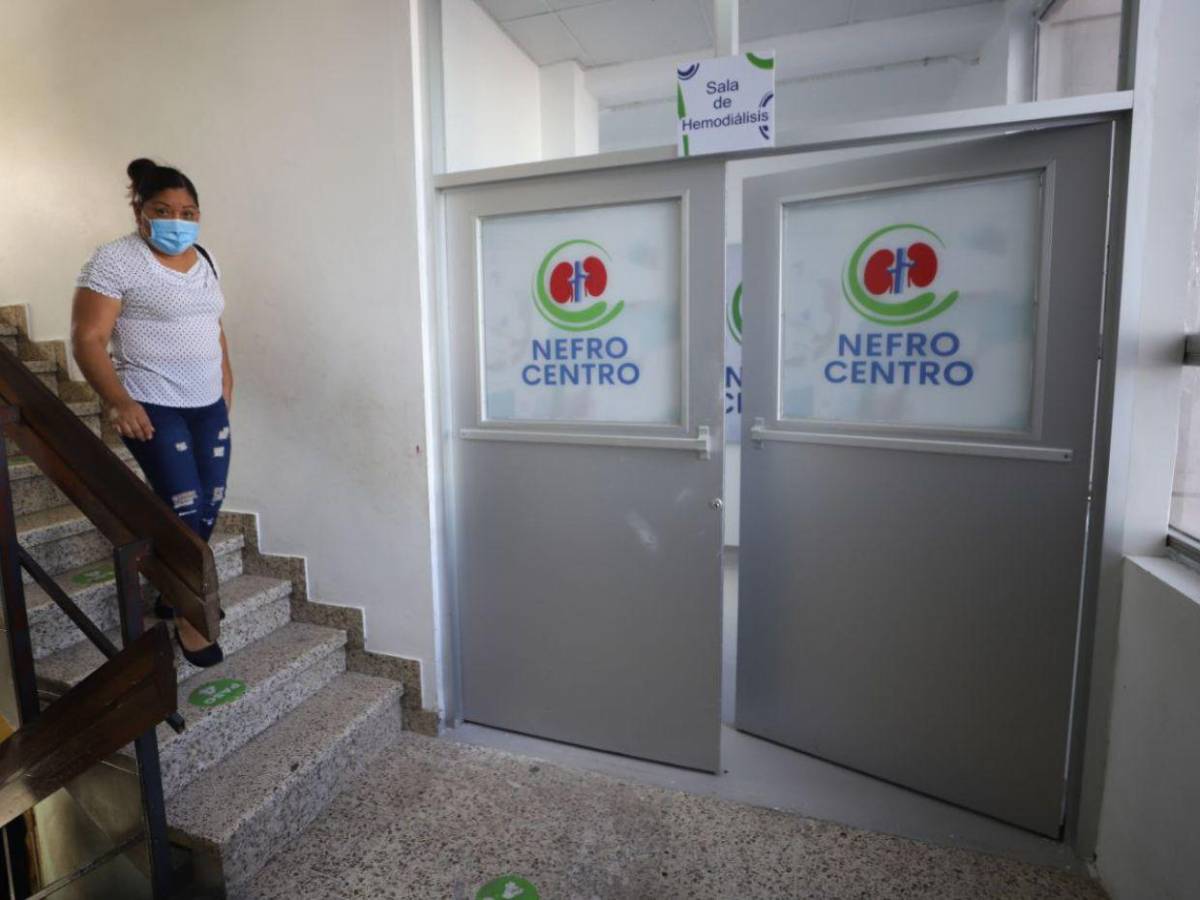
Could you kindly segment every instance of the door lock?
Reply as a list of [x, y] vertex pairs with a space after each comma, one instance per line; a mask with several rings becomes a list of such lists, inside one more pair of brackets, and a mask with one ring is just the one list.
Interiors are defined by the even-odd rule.
[[723, 502], [721, 498], [715, 498], [711, 500], [709, 505], [716, 510], [721, 510], [723, 507]]

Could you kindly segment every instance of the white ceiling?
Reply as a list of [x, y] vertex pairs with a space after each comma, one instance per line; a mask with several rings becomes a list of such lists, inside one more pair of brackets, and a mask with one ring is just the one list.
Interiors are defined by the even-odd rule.
[[[712, 49], [715, 42], [712, 15], [713, 0], [476, 0], [539, 66], [574, 59], [586, 68]], [[1003, 0], [740, 0], [740, 40], [748, 42], [786, 34], [793, 34], [855, 23], [896, 17]]]

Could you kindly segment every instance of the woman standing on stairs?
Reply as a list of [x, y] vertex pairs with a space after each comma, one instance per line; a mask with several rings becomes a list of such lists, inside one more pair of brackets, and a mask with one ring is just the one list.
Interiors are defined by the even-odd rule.
[[[225, 306], [217, 269], [210, 255], [196, 243], [200, 218], [197, 190], [189, 178], [176, 169], [138, 158], [127, 166], [136, 231], [100, 247], [81, 270], [73, 303], [71, 338], [74, 355], [85, 376], [105, 404], [108, 419], [121, 436], [157, 494], [206, 542], [210, 537], [224, 497], [231, 447], [228, 412], [232, 402], [233, 377], [220, 316]], [[222, 661], [223, 651], [181, 617], [176, 620], [176, 638], [186, 658], [195, 665], [207, 667]], [[173, 618], [173, 609], [161, 597], [154, 607], [159, 618]]]

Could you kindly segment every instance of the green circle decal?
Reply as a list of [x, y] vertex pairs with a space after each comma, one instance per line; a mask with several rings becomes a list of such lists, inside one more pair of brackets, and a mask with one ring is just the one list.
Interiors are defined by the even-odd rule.
[[478, 890], [475, 900], [539, 900], [539, 895], [536, 888], [527, 880], [521, 876], [511, 875], [504, 875], [490, 881]]
[[[887, 326], [899, 327], [923, 322], [943, 313], [953, 305], [959, 297], [959, 291], [953, 290], [939, 298], [935, 291], [926, 291], [910, 297], [903, 283], [897, 284], [897, 302], [886, 302], [874, 296], [863, 286], [864, 255], [882, 238], [895, 232], [914, 232], [933, 238], [942, 249], [946, 245], [935, 232], [918, 224], [902, 223], [881, 228], [867, 236], [850, 257], [845, 268], [842, 286], [845, 299], [859, 314], [870, 321]], [[880, 255], [877, 247], [874, 255]]]
[[89, 586], [113, 580], [115, 576], [112, 564], [107, 562], [101, 562], [78, 572], [71, 577], [71, 582], [78, 586]]
[[246, 684], [238, 679], [222, 678], [205, 684], [195, 689], [188, 697], [188, 702], [194, 706], [201, 708], [211, 708], [232, 702], [240, 698], [246, 692]]
[[727, 323], [732, 337], [738, 344], [742, 343], [743, 318], [742, 313], [742, 301], [743, 285], [739, 282], [730, 300], [727, 313]]

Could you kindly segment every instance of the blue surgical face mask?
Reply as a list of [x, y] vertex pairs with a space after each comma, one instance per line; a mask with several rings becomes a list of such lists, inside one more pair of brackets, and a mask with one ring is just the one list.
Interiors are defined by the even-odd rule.
[[184, 252], [196, 242], [199, 231], [199, 223], [180, 219], [158, 219], [147, 219], [150, 227], [150, 243], [162, 253], [173, 256]]

